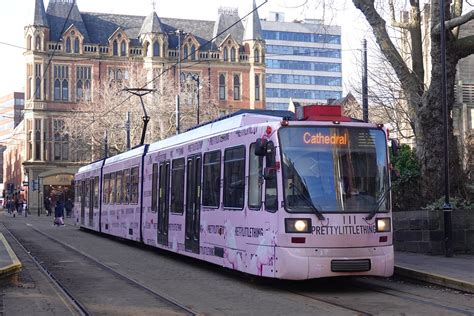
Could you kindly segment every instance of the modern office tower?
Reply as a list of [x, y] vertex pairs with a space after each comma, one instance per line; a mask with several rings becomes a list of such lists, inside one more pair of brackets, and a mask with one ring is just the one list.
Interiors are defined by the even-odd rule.
[[290, 99], [301, 104], [327, 103], [328, 99], [338, 99], [342, 97], [342, 74], [341, 43], [341, 30], [339, 26], [324, 25], [320, 20], [307, 20], [288, 22], [284, 22], [284, 14], [272, 12], [267, 20], [261, 20], [263, 36], [266, 43], [266, 109], [287, 109]]

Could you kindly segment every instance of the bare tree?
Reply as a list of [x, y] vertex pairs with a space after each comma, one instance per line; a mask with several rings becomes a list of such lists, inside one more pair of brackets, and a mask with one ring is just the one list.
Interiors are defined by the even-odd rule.
[[[65, 128], [73, 141], [71, 143], [71, 151], [76, 161], [91, 161], [104, 157], [104, 136], [107, 132], [109, 155], [114, 155], [127, 150], [127, 140], [126, 117], [129, 111], [131, 119], [130, 130], [131, 146], [134, 147], [140, 143], [142, 133], [144, 112], [139, 97], [131, 94], [123, 89], [133, 87], [147, 87], [153, 89], [153, 92], [143, 97], [144, 106], [150, 120], [145, 137], [145, 143], [151, 143], [176, 134], [176, 114], [175, 107], [178, 90], [178, 81], [171, 70], [161, 73], [161, 69], [151, 73], [139, 64], [132, 62], [121, 68], [121, 73], [109, 74], [109, 79], [98, 87], [90, 100], [86, 98], [78, 102], [72, 113], [65, 118]], [[191, 100], [191, 102], [182, 102], [180, 109], [180, 121], [183, 129], [192, 127], [196, 124], [197, 106], [195, 102], [197, 89], [207, 89], [209, 82], [207, 78], [202, 78], [200, 87], [181, 89], [181, 100]], [[215, 96], [206, 96], [201, 97], [200, 108], [201, 121], [213, 119], [217, 117], [219, 113]]]
[[[441, 92], [442, 72], [440, 61], [441, 42], [440, 37], [440, 23], [439, 0], [432, 0], [430, 7], [426, 5], [423, 9], [430, 8], [431, 33], [429, 48], [422, 41], [422, 5], [419, 0], [410, 0], [409, 16], [406, 22], [396, 20], [394, 11], [392, 11], [392, 25], [406, 30], [410, 36], [411, 57], [409, 61], [404, 60], [401, 53], [394, 44], [387, 28], [387, 23], [376, 7], [375, 0], [353, 0], [354, 5], [362, 12], [372, 28], [377, 43], [382, 53], [392, 68], [400, 84], [409, 109], [409, 115], [413, 115], [413, 124], [417, 147], [417, 155], [420, 160], [423, 180], [423, 195], [429, 199], [435, 199], [443, 195], [443, 167], [444, 163], [443, 146], [443, 124]], [[474, 10], [462, 15], [462, 0], [448, 1], [446, 7], [446, 57], [448, 110], [451, 114], [454, 102], [454, 89], [456, 66], [459, 60], [470, 55], [474, 52], [474, 35], [459, 38], [458, 28], [474, 18]], [[455, 190], [462, 190], [462, 173], [460, 165], [457, 144], [453, 134], [453, 123], [450, 117], [448, 124], [451, 184]], [[431, 56], [431, 73], [429, 83], [425, 78], [425, 64], [423, 59], [429, 49]], [[393, 10], [393, 1], [389, 1], [389, 8]]]

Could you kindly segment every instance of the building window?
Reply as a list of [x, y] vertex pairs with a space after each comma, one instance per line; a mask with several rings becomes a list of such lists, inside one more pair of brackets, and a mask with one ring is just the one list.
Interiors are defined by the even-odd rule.
[[78, 38], [76, 37], [74, 41], [74, 53], [76, 53], [76, 54], [80, 52], [79, 45], [80, 43]]
[[64, 121], [60, 120], [53, 120], [53, 124], [54, 146], [54, 161], [62, 161], [69, 160], [69, 137], [65, 130], [65, 126]]
[[259, 63], [260, 61], [260, 56], [259, 51], [260, 50], [256, 49], [254, 51], [254, 59], [255, 63]]
[[42, 69], [41, 64], [35, 64], [35, 80], [34, 97], [36, 100], [40, 100], [41, 98], [41, 85]]
[[35, 126], [35, 160], [41, 160], [41, 121], [40, 119], [36, 119], [34, 120]]
[[54, 68], [54, 100], [57, 101], [68, 101], [69, 99], [69, 89], [68, 82], [69, 72], [69, 68], [68, 66], [60, 65], [55, 65]]
[[126, 45], [125, 41], [122, 41], [121, 44], [121, 56], [127, 56]]
[[231, 62], [235, 62], [236, 60], [236, 50], [233, 46], [231, 49]]
[[183, 52], [184, 56], [183, 59], [186, 60], [188, 59], [188, 46], [186, 45], [184, 45]]
[[223, 56], [224, 60], [224, 61], [228, 61], [228, 49], [226, 46], [224, 49], [224, 58]]
[[67, 36], [66, 43], [66, 53], [71, 53], [71, 39], [68, 37]]
[[224, 74], [220, 74], [219, 79], [219, 99], [222, 100], [226, 100], [226, 79]]
[[196, 60], [196, 49], [195, 45], [192, 45], [191, 48], [191, 60]]
[[41, 39], [39, 35], [37, 35], [35, 41], [35, 49], [37, 50], [41, 50]]
[[76, 100], [78, 101], [82, 100], [89, 101], [91, 100], [91, 68], [93, 67], [87, 66], [77, 66], [76, 71], [76, 82], [77, 80], [76, 88]]
[[27, 159], [30, 160], [32, 159], [32, 150], [33, 146], [32, 139], [32, 120], [26, 120], [27, 136], [27, 142], [28, 146], [27, 151]]
[[153, 56], [158, 57], [160, 56], [160, 46], [158, 42], [154, 42], [153, 47]]
[[114, 40], [113, 43], [113, 56], [118, 56], [118, 44], [116, 40]]
[[32, 39], [31, 35], [28, 35], [27, 40], [27, 50], [31, 50]]
[[255, 75], [255, 100], [258, 101], [260, 100], [260, 75]]
[[233, 90], [234, 100], [240, 100], [240, 76], [238, 75], [234, 75], [233, 80]]

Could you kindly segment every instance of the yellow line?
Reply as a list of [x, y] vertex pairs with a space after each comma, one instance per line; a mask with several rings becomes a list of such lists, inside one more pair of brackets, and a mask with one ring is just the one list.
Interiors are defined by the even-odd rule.
[[0, 274], [8, 273], [21, 268], [22, 266], [21, 262], [19, 260], [14, 252], [11, 248], [7, 241], [2, 233], [0, 233], [0, 238], [12, 261], [12, 264], [9, 265], [0, 269]]

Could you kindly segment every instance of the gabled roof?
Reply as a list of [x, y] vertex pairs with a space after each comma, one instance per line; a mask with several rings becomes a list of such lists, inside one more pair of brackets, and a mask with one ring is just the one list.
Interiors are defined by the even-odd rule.
[[[88, 31], [85, 25], [76, 3], [76, 1], [70, 0], [50, 0], [48, 7], [46, 12], [50, 27], [51, 34], [50, 41], [58, 41], [61, 35], [61, 31], [67, 29], [73, 24], [74, 24], [84, 37], [85, 42], [88, 43], [90, 42]], [[65, 26], [66, 19], [67, 21]]]
[[[219, 35], [214, 41], [219, 46], [228, 35], [228, 33], [232, 35], [233, 39], [240, 43], [241, 43], [243, 38], [244, 28], [239, 16], [235, 13], [229, 12], [219, 11], [218, 19], [216, 21], [214, 25], [214, 29], [211, 38], [215, 37]], [[224, 30], [228, 29], [232, 24], [236, 24], [228, 30], [224, 32]]]
[[142, 25], [139, 35], [150, 33], [163, 33], [163, 30], [160, 19], [158, 17], [155, 11], [154, 10], [151, 14], [146, 17]]

